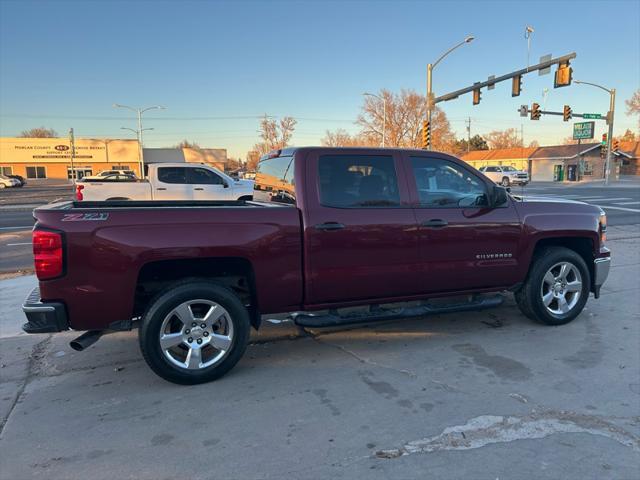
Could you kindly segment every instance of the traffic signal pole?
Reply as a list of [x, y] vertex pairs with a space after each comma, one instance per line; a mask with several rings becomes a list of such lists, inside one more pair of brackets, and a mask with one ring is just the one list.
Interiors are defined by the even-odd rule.
[[605, 164], [605, 185], [608, 185], [610, 173], [611, 163], [611, 159], [613, 136], [614, 117], [615, 103], [615, 99], [616, 89], [610, 89], [610, 105], [608, 117], [608, 122], [609, 126], [608, 133], [608, 137], [607, 154]]

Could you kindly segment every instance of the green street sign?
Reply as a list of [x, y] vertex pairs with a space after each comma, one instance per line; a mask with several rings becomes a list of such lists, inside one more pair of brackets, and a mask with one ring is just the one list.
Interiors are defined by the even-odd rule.
[[[584, 113], [583, 116], [583, 118], [588, 119], [602, 119], [602, 115], [598, 113]], [[594, 137], [590, 137], [588, 138], [592, 138]]]
[[594, 139], [595, 122], [582, 122], [578, 123], [574, 123], [573, 128], [573, 140]]

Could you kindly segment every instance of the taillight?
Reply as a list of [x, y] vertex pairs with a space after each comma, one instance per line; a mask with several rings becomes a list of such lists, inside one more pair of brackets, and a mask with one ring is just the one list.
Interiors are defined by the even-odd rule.
[[56, 232], [41, 230], [34, 230], [32, 236], [33, 251], [34, 255], [35, 271], [39, 280], [44, 280], [54, 278], [62, 275], [63, 271], [63, 254], [62, 235]]
[[76, 185], [76, 192], [75, 196], [77, 201], [82, 201], [83, 199], [83, 195], [82, 190], [84, 189], [84, 185]]

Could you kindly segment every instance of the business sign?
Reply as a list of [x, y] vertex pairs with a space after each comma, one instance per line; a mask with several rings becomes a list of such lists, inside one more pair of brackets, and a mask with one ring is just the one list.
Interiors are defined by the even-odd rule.
[[573, 128], [573, 140], [594, 139], [595, 122], [582, 122], [578, 123], [574, 123]]
[[[69, 139], [65, 138], [17, 138], [1, 137], [0, 142], [0, 162], [4, 164], [23, 163], [67, 163], [71, 157], [71, 150]], [[137, 161], [138, 153], [137, 140], [87, 139], [76, 139], [75, 146], [75, 161], [94, 162], [126, 162]]]

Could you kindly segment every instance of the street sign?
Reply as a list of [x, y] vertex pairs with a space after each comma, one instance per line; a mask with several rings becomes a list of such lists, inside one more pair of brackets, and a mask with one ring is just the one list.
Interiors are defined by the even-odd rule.
[[521, 106], [518, 111], [519, 111], [521, 117], [527, 117], [528, 115], [528, 105], [521, 105]]
[[[598, 113], [584, 113], [583, 116], [583, 118], [588, 119], [602, 119], [602, 115]], [[592, 138], [591, 136], [590, 138]]]
[[582, 122], [578, 123], [574, 123], [573, 128], [573, 140], [594, 139], [595, 122]]
[[[538, 72], [540, 77], [541, 76], [550, 73], [551, 68], [549, 67], [539, 69]], [[548, 54], [541, 57], [540, 58], [540, 63], [546, 62], [550, 60], [551, 60], [552, 56], [551, 54]]]
[[[495, 83], [489, 83], [489, 85], [487, 87], [488, 90], [492, 90], [495, 89]], [[495, 75], [492, 75], [488, 77], [488, 81], [490, 82], [495, 79]]]

